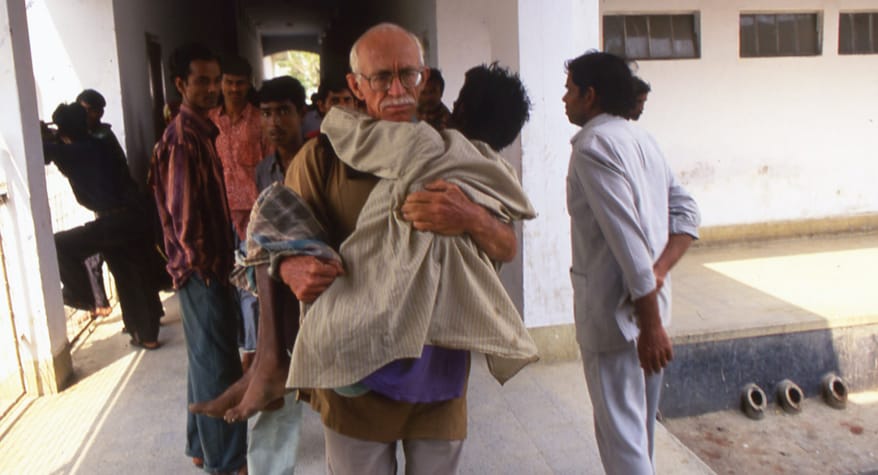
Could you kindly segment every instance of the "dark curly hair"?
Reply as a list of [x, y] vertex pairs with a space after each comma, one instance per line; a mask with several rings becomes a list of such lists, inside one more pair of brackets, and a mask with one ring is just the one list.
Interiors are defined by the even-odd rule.
[[525, 88], [518, 75], [495, 63], [488, 65], [482, 65], [469, 69], [465, 75], [465, 81], [454, 104], [451, 120], [451, 126], [470, 139], [483, 141], [496, 150], [500, 150], [513, 142], [528, 119], [531, 104]]

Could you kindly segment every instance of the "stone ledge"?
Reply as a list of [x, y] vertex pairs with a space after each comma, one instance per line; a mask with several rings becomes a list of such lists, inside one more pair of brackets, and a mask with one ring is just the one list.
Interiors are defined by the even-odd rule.
[[696, 242], [694, 246], [712, 246], [740, 242], [809, 237], [807, 236], [871, 232], [878, 231], [878, 213], [860, 215], [800, 220], [791, 220], [704, 227], [699, 230], [700, 240]]

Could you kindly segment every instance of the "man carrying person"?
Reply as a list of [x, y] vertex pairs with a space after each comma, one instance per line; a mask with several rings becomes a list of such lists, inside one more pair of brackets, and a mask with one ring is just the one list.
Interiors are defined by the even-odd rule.
[[663, 369], [672, 358], [672, 345], [664, 328], [670, 321], [670, 270], [698, 236], [699, 212], [694, 199], [678, 183], [653, 137], [625, 120], [634, 103], [630, 69], [623, 59], [607, 53], [590, 52], [567, 62], [566, 93], [563, 97], [568, 121], [583, 128], [572, 138], [573, 147], [567, 178], [567, 200], [571, 223], [572, 259], [571, 276], [574, 293], [575, 323], [587, 384], [594, 411], [595, 433], [602, 462], [607, 474], [654, 474], [653, 437]]
[[[316, 389], [310, 393], [311, 404], [323, 416], [327, 469], [331, 473], [393, 473], [396, 467], [395, 450], [397, 441], [403, 441], [407, 470], [416, 473], [455, 473], [459, 465], [462, 443], [466, 435], [466, 388], [469, 364], [467, 352], [427, 345], [420, 358], [396, 361], [374, 373], [395, 390], [385, 394], [373, 391], [354, 397], [345, 397], [330, 389]], [[364, 101], [369, 115], [379, 119], [406, 122], [415, 119], [418, 96], [430, 71], [424, 67], [422, 47], [414, 35], [396, 25], [382, 24], [370, 29], [357, 40], [351, 50], [351, 72], [346, 79], [355, 96]], [[287, 173], [286, 183], [305, 200], [328, 231], [330, 244], [336, 248], [355, 228], [360, 210], [378, 180], [375, 176], [356, 171], [341, 163], [325, 141], [316, 140], [306, 143]], [[401, 209], [402, 214], [416, 229], [446, 235], [467, 234], [493, 260], [508, 261], [514, 257], [517, 245], [513, 229], [467, 198], [457, 186], [441, 179], [426, 185], [424, 191], [409, 195]], [[279, 274], [302, 302], [313, 302], [343, 271], [340, 265], [308, 256], [287, 257], [279, 265]]]
[[[164, 245], [168, 259], [167, 268], [179, 297], [188, 358], [188, 380], [187, 399], [189, 403], [215, 398], [243, 375], [236, 342], [237, 328], [237, 309], [232, 289], [228, 281], [233, 262], [233, 231], [223, 178], [222, 164], [213, 144], [219, 130], [208, 119], [208, 111], [215, 106], [219, 95], [221, 75], [218, 59], [205, 47], [198, 44], [188, 44], [178, 48], [171, 54], [169, 67], [172, 79], [182, 98], [180, 112], [168, 126], [154, 150], [149, 181], [153, 190], [164, 233]], [[187, 419], [187, 453], [196, 465], [210, 472], [225, 473], [246, 473], [246, 423], [228, 424], [223, 420], [190, 413]]]

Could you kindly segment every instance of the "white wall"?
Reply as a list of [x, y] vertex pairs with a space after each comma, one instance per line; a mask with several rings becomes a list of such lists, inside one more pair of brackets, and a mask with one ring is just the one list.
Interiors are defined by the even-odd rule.
[[521, 262], [518, 289], [505, 282], [513, 296], [521, 292], [525, 322], [530, 327], [567, 323], [572, 322], [572, 296], [568, 274], [570, 263], [569, 227], [564, 191], [564, 183], [570, 150], [568, 141], [576, 129], [567, 123], [561, 100], [565, 78], [564, 61], [598, 46], [598, 0], [559, 0], [548, 2], [537, 0], [488, 0], [476, 2], [464, 0], [445, 0], [437, 3], [438, 63], [446, 80], [446, 103], [451, 104], [463, 82], [465, 71], [475, 65], [496, 60], [520, 74], [533, 103], [530, 121], [525, 125], [520, 142], [506, 149], [503, 156], [520, 168], [523, 185], [539, 214], [538, 218], [523, 224]]
[[540, 215], [537, 219], [525, 223], [523, 228], [524, 278], [523, 284], [525, 320], [529, 327], [572, 323], [572, 292], [569, 276], [570, 261], [569, 220], [566, 206], [565, 183], [570, 151], [570, 139], [577, 129], [568, 123], [562, 101], [566, 77], [565, 62], [587, 51], [598, 47], [598, 0], [570, 0], [547, 2], [536, 0], [520, 0], [518, 8], [520, 39], [521, 75], [530, 92], [534, 105], [530, 121], [522, 133], [522, 176], [524, 187]]
[[43, 371], [53, 371], [53, 357], [65, 351], [67, 341], [56, 260], [47, 200], [41, 142], [37, 120], [37, 104], [24, 0], [4, 0], [0, 5], [0, 99], [6, 110], [0, 116], [0, 161], [6, 180], [8, 203], [0, 205], [0, 225], [13, 315], [15, 322], [19, 353], [30, 393], [36, 394], [56, 388], [48, 388], [42, 385], [51, 382], [55, 375], [47, 375]]
[[161, 47], [166, 96], [170, 98], [179, 97], [167, 76], [167, 59], [174, 48], [188, 41], [199, 41], [220, 54], [227, 35], [222, 31], [221, 9], [226, 8], [226, 2], [218, 4], [209, 0], [189, 0], [182, 2], [175, 0], [161, 0], [139, 1], [114, 0], [113, 4], [120, 73], [122, 80], [121, 95], [124, 106], [124, 121], [126, 132], [126, 149], [132, 174], [140, 183], [144, 183], [153, 146], [155, 142], [146, 47], [146, 33], [157, 37]]
[[444, 0], [437, 3], [436, 13], [437, 35], [436, 51], [437, 61], [435, 65], [442, 70], [446, 85], [443, 101], [450, 109], [464, 80], [464, 73], [472, 67], [485, 63], [497, 61], [515, 71], [519, 71], [519, 38], [517, 0]]
[[[876, 1], [850, 0], [824, 1], [796, 0], [716, 2], [683, 0], [662, 2], [661, 8], [649, 0], [605, 0], [602, 13], [701, 11], [702, 58], [693, 60], [640, 61], [638, 74], [651, 83], [653, 89], [640, 124], [655, 134], [681, 180], [700, 202], [705, 226], [842, 216], [878, 212], [878, 195], [873, 184], [878, 170], [878, 57], [874, 55], [838, 56], [838, 11], [878, 10]], [[815, 57], [738, 58], [738, 20], [741, 12], [819, 11], [823, 13], [823, 54]]]

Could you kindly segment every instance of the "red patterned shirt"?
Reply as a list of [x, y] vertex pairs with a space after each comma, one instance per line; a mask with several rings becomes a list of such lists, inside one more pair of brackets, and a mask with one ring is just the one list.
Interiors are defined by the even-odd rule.
[[222, 163], [229, 207], [232, 212], [243, 211], [249, 212], [255, 201], [257, 194], [255, 179], [255, 170], [261, 159], [270, 153], [269, 147], [263, 142], [260, 111], [248, 103], [234, 124], [222, 105], [209, 111], [209, 117], [219, 130], [219, 134], [216, 139], [216, 148]]

